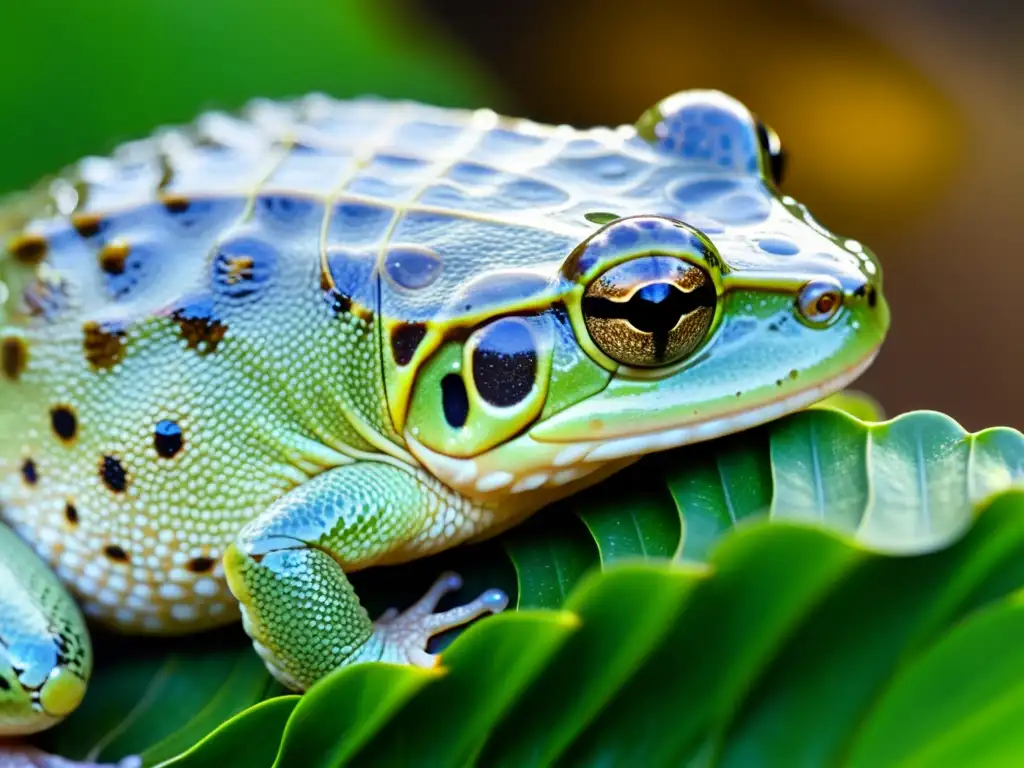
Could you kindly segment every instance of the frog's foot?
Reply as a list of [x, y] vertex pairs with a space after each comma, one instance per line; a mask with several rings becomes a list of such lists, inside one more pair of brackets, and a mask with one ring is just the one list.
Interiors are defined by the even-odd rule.
[[425, 649], [431, 637], [446, 630], [463, 625], [486, 613], [499, 613], [507, 607], [509, 600], [503, 591], [496, 589], [487, 590], [471, 602], [440, 613], [432, 613], [435, 607], [445, 595], [461, 588], [462, 580], [457, 574], [448, 572], [442, 575], [422, 598], [403, 613], [394, 608], [389, 609], [374, 622], [374, 632], [369, 644], [378, 644], [382, 649], [381, 661], [414, 665], [427, 668], [435, 667], [439, 662], [439, 655], [427, 653]]
[[34, 747], [12, 743], [0, 742], [0, 768], [140, 768], [142, 764], [141, 758], [137, 756], [126, 757], [117, 763], [98, 763], [89, 761], [83, 762], [70, 760], [46, 753]]

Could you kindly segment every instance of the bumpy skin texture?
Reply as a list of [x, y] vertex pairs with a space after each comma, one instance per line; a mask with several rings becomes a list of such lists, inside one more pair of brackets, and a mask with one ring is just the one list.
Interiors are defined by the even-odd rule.
[[[867, 248], [826, 231], [771, 181], [778, 160], [765, 129], [740, 104], [717, 92], [685, 92], [664, 100], [633, 126], [584, 131], [405, 103], [339, 102], [315, 95], [291, 104], [255, 102], [238, 118], [218, 114], [121, 148], [109, 159], [93, 158], [0, 210], [0, 412], [0, 517], [50, 565], [93, 620], [129, 632], [170, 634], [194, 631], [238, 619], [240, 600], [246, 627], [271, 670], [290, 686], [305, 687], [338, 665], [373, 658], [433, 664], [422, 648], [430, 633], [505, 604], [493, 591], [453, 613], [431, 615], [436, 598], [456, 584], [446, 576], [415, 609], [371, 623], [344, 574], [374, 564], [400, 562], [499, 532], [547, 503], [612, 473], [647, 452], [743, 429], [805, 406], [851, 381], [870, 363], [889, 325], [877, 263]], [[0, 641], [11, 632], [10, 594], [39, 593], [20, 573], [0, 577]]]

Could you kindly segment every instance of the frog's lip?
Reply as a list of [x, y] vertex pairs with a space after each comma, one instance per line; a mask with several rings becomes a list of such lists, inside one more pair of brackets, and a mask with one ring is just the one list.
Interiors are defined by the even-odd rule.
[[760, 425], [812, 405], [853, 382], [871, 365], [880, 350], [876, 348], [858, 362], [827, 381], [751, 410], [741, 410], [707, 421], [615, 438], [607, 438], [590, 441], [541, 441], [529, 432], [474, 458], [457, 458], [436, 452], [421, 443], [407, 431], [405, 436], [410, 450], [418, 461], [443, 483], [467, 496], [488, 496], [497, 492], [511, 493], [557, 489], [582, 479], [608, 464], [628, 462], [647, 454], [719, 437]]
[[[808, 387], [779, 400], [767, 403], [754, 409], [738, 409], [707, 420], [661, 430], [651, 430], [622, 437], [612, 437], [593, 441], [594, 448], [585, 455], [588, 460], [597, 461], [620, 459], [640, 452], [647, 453], [716, 438], [763, 424], [809, 406], [846, 387], [861, 376], [873, 363], [880, 350], [877, 346], [866, 356], [834, 377], [814, 386]], [[539, 443], [550, 444], [580, 444], [580, 440], [563, 443], [555, 438], [547, 438], [531, 433], [531, 437]]]

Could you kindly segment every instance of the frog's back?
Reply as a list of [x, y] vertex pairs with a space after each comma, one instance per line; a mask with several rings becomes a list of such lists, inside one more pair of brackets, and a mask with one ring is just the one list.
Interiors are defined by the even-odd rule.
[[88, 614], [129, 629], [155, 631], [189, 630], [231, 619], [237, 610], [223, 583], [220, 554], [240, 527], [292, 487], [328, 466], [401, 443], [389, 420], [380, 357], [380, 315], [405, 321], [433, 315], [458, 288], [498, 268], [513, 270], [559, 261], [596, 226], [583, 216], [610, 187], [646, 199], [655, 157], [626, 133], [602, 129], [587, 132], [499, 118], [491, 112], [465, 112], [375, 101], [339, 102], [315, 95], [293, 104], [255, 102], [238, 118], [218, 113], [121, 147], [109, 158], [90, 158], [0, 210], [0, 349], [0, 514], [45, 557], [82, 600]]

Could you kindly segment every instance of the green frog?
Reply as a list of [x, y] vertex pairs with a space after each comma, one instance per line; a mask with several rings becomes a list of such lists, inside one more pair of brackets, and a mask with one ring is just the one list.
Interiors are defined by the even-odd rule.
[[476, 112], [374, 100], [339, 101], [317, 94], [292, 102], [254, 101], [237, 116], [216, 112], [79, 164], [0, 210], [0, 485], [0, 638], [0, 734], [27, 734], [51, 726], [81, 702], [92, 662], [86, 620], [131, 634], [184, 634], [240, 620], [273, 676], [300, 692], [338, 667], [378, 660], [431, 667], [439, 661], [425, 649], [431, 635], [507, 607], [508, 597], [496, 589], [449, 611], [434, 610], [460, 578], [446, 573], [414, 607], [370, 618], [347, 578], [367, 566], [399, 563], [495, 535], [558, 499], [600, 481], [646, 454], [743, 430], [808, 406], [851, 383], [871, 364], [890, 325], [879, 265], [869, 248], [824, 229], [800, 203], [780, 191], [786, 158], [777, 135], [739, 102], [718, 91], [673, 94], [647, 111], [635, 125], [581, 130]]

